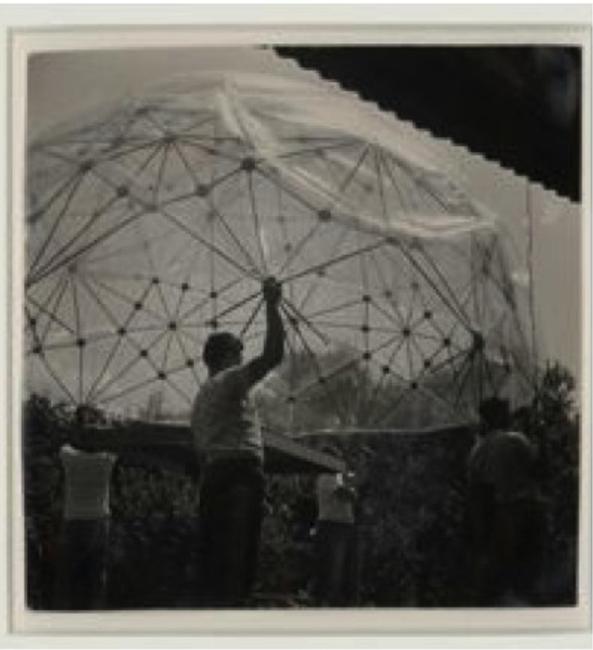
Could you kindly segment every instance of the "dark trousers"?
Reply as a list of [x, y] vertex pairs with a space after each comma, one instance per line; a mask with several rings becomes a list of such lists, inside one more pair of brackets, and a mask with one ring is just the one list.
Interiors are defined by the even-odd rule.
[[479, 604], [486, 606], [497, 606], [510, 604], [536, 605], [540, 597], [537, 588], [542, 569], [542, 544], [546, 529], [542, 507], [536, 499], [524, 499], [496, 506], [492, 515], [484, 547], [478, 551], [476, 568]]
[[244, 605], [251, 593], [256, 574], [264, 494], [264, 479], [261, 463], [256, 459], [220, 459], [207, 465], [203, 473], [200, 489], [199, 522], [199, 547], [202, 605], [206, 607], [234, 607]]
[[346, 606], [355, 604], [357, 589], [357, 577], [358, 569], [356, 528], [354, 524], [325, 521], [320, 521], [317, 526], [316, 545], [317, 562], [315, 595], [317, 604], [321, 606]]
[[109, 529], [109, 517], [99, 519], [87, 520], [64, 520], [58, 548], [54, 595], [54, 605], [56, 609], [77, 610], [101, 609], [105, 604], [105, 598], [107, 574], [107, 556]]

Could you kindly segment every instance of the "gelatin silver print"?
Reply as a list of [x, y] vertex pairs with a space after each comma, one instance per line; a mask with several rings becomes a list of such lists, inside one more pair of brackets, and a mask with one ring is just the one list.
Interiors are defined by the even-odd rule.
[[25, 192], [22, 472], [25, 605], [32, 612], [104, 612], [158, 610], [502, 609], [568, 608], [578, 606], [580, 416], [582, 405], [581, 149], [583, 48], [576, 45], [279, 45], [263, 42], [257, 46], [51, 51], [29, 55]]

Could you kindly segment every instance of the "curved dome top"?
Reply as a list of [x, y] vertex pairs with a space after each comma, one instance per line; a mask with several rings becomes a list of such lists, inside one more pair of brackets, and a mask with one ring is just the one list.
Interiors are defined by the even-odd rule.
[[[122, 139], [147, 140], [166, 132], [169, 137], [206, 135], [216, 129], [220, 137], [235, 138], [250, 148], [250, 156], [263, 160], [299, 192], [308, 195], [320, 207], [331, 205], [337, 217], [383, 232], [424, 237], [453, 236], [463, 232], [493, 227], [496, 219], [486, 208], [473, 200], [454, 179], [450, 162], [437, 145], [430, 147], [418, 137], [416, 130], [367, 104], [335, 90], [332, 86], [292, 80], [270, 75], [222, 71], [181, 76], [148, 89], [143, 95], [121, 101], [94, 114], [81, 116], [77, 123], [55, 128], [34, 143], [33, 148], [87, 134], [102, 140], [86, 152], [95, 163], [109, 150], [109, 140], [116, 144]], [[150, 113], [152, 120], [138, 119]], [[125, 169], [116, 172], [127, 176]]]

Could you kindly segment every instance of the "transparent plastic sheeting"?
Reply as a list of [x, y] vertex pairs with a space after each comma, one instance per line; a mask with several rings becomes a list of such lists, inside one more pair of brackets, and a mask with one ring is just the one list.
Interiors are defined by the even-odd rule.
[[396, 429], [450, 424], [474, 418], [478, 402], [488, 395], [505, 395], [516, 403], [528, 398], [532, 373], [524, 305], [511, 278], [515, 270], [496, 220], [440, 171], [447, 165], [395, 120], [330, 89], [270, 77], [212, 74], [182, 81], [52, 131], [29, 146], [27, 200], [26, 344], [28, 389], [74, 405], [91, 404], [123, 417], [184, 418], [206, 373], [199, 356], [209, 333], [227, 329], [243, 338], [247, 358], [262, 351], [265, 324], [260, 282], [272, 274], [284, 284], [281, 310], [287, 333], [285, 361], [255, 390], [264, 424], [282, 432]]

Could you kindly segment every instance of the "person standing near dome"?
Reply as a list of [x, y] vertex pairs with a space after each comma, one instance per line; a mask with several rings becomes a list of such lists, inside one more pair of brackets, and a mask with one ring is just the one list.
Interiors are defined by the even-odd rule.
[[243, 345], [237, 337], [228, 332], [216, 332], [209, 336], [202, 352], [209, 376], [198, 392], [193, 407], [191, 427], [201, 472], [199, 516], [199, 547], [201, 583], [203, 606], [233, 607], [244, 605], [249, 597], [255, 580], [264, 494], [263, 443], [258, 417], [249, 397], [249, 391], [283, 360], [284, 331], [279, 309], [282, 287], [273, 277], [263, 282], [262, 292], [266, 307], [266, 334], [262, 354], [243, 364]]
[[489, 398], [480, 404], [481, 431], [468, 459], [469, 510], [473, 547], [473, 559], [476, 594], [482, 606], [509, 605], [530, 605], [537, 598], [536, 586], [540, 570], [540, 559], [544, 527], [535, 474], [536, 448], [522, 432], [511, 430], [511, 418], [508, 400]]
[[[355, 485], [355, 476], [353, 472], [323, 473], [317, 478], [316, 485], [318, 514], [315, 532], [316, 550], [316, 579], [314, 588], [317, 605], [321, 607], [332, 606], [354, 606], [357, 593], [358, 554], [355, 512], [355, 503], [358, 495]], [[343, 456], [337, 447], [324, 446], [323, 451], [334, 456]]]

